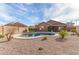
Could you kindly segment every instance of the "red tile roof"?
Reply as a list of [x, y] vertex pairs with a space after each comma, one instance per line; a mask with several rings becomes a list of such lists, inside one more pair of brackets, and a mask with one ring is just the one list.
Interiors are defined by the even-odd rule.
[[19, 22], [14, 22], [16, 23], [11, 22], [13, 23], [9, 23], [4, 26], [17, 26], [24, 27], [28, 27], [26, 25]]
[[56, 21], [52, 20], [50, 20], [46, 22], [39, 23], [38, 26], [43, 26], [41, 25], [46, 26], [66, 26], [66, 24]]
[[54, 26], [66, 26], [66, 24], [56, 21], [52, 20], [50, 20], [46, 22], [48, 24]]

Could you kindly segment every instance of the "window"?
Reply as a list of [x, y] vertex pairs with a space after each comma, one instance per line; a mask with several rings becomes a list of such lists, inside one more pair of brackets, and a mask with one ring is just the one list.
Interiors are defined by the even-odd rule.
[[44, 26], [42, 26], [41, 25], [40, 30], [44, 29]]

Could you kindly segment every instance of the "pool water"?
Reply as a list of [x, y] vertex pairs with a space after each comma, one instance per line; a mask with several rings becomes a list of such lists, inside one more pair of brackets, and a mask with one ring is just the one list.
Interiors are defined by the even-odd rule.
[[40, 33], [42, 32], [38, 32], [36, 33], [26, 33], [21, 35], [21, 37], [27, 37], [38, 36], [49, 35], [53, 35], [55, 34], [50, 32], [46, 32]]
[[46, 33], [35, 33], [37, 34], [33, 34], [33, 36], [37, 36], [44, 35], [52, 35], [54, 34]]

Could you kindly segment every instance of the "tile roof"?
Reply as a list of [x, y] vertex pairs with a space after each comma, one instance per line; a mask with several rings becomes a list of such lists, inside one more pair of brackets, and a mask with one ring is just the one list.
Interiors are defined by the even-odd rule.
[[52, 20], [50, 20], [46, 22], [39, 23], [38, 26], [41, 25], [39, 26], [44, 25], [45, 26], [46, 25], [50, 26], [48, 25], [53, 26], [66, 26], [66, 24], [56, 21]]
[[50, 20], [46, 22], [48, 24], [54, 26], [66, 26], [66, 24], [56, 21], [52, 20]]
[[18, 26], [22, 27], [26, 27], [28, 26], [19, 22], [13, 22], [9, 23], [3, 26]]

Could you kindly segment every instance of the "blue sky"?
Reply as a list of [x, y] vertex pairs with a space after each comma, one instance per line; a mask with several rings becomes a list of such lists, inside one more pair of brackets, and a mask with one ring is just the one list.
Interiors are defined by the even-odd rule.
[[51, 19], [54, 20], [65, 23], [68, 22], [72, 21], [75, 22], [73, 21], [79, 18], [78, 14], [79, 16], [79, 12], [78, 9], [74, 8], [75, 6], [70, 4], [58, 3], [51, 3], [53, 4], [49, 3], [12, 3], [10, 4], [0, 4], [0, 24], [3, 24], [11, 22], [19, 22], [23, 23], [27, 25], [34, 25], [40, 22], [47, 21]]

